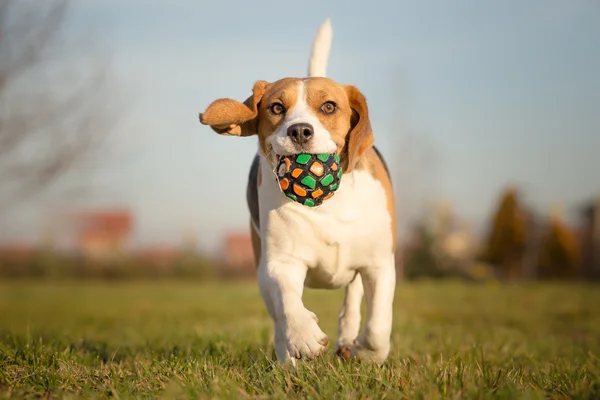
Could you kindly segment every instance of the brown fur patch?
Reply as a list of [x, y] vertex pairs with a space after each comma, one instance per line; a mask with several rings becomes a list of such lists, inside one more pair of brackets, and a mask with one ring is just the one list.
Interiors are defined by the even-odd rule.
[[353, 112], [351, 119], [351, 130], [348, 135], [347, 146], [347, 165], [346, 169], [348, 172], [357, 167], [367, 150], [371, 150], [374, 143], [374, 138], [369, 118], [368, 109], [366, 99], [356, 87], [350, 85], [345, 87], [346, 89], [350, 106]]
[[260, 187], [262, 184], [262, 172], [260, 163], [259, 162], [258, 168], [257, 183], [257, 187]]
[[242, 103], [236, 100], [224, 98], [216, 100], [208, 106], [205, 112], [200, 114], [200, 122], [205, 125], [209, 125], [216, 133], [223, 134], [241, 136], [250, 136], [256, 134], [258, 122], [258, 105], [268, 85], [266, 81], [257, 81], [253, 88], [253, 94]]

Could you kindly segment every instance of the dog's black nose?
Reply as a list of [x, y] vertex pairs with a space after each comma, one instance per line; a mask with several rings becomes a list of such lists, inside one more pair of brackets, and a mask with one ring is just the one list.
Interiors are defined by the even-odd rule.
[[287, 131], [287, 135], [296, 143], [301, 144], [308, 142], [312, 138], [314, 133], [312, 125], [305, 123], [297, 123], [290, 126]]

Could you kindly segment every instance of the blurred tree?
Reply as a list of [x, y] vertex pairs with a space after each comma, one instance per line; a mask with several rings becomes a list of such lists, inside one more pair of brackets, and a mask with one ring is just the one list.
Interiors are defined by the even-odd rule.
[[526, 236], [525, 215], [519, 203], [519, 198], [517, 189], [513, 187], [509, 187], [502, 195], [498, 208], [493, 219], [486, 245], [483, 252], [482, 259], [487, 262], [496, 266], [502, 276], [507, 279], [514, 279], [522, 277], [523, 259], [526, 248]]
[[538, 263], [538, 276], [543, 279], [572, 279], [577, 277], [579, 270], [579, 249], [575, 235], [561, 220], [558, 216], [551, 216], [549, 220], [547, 231], [542, 242], [539, 252]]
[[465, 277], [463, 272], [458, 263], [448, 257], [442, 252], [439, 251], [438, 244], [435, 235], [428, 227], [426, 223], [420, 222], [415, 225], [411, 233], [411, 237], [404, 249], [402, 261], [403, 273], [405, 278], [411, 280], [422, 278], [437, 279], [455, 277]]
[[24, 0], [1, 0], [0, 5], [0, 183], [0, 213], [15, 205], [36, 195], [47, 189], [68, 172], [81, 167], [82, 159], [98, 149], [101, 141], [111, 129], [114, 119], [109, 110], [109, 99], [105, 92], [108, 74], [108, 66], [97, 57], [85, 60], [89, 56], [94, 54], [90, 43], [86, 42], [84, 47], [77, 53], [69, 43], [68, 36], [64, 35], [66, 17], [70, 2], [63, 0], [28, 1]]
[[416, 225], [412, 233], [412, 237], [409, 245], [405, 247], [403, 269], [405, 278], [410, 280], [420, 278], [440, 278], [443, 274], [433, 248], [434, 239], [423, 223]]

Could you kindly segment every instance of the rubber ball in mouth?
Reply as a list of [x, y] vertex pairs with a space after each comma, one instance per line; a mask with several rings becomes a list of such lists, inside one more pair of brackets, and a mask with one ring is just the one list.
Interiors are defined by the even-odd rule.
[[277, 180], [281, 191], [289, 198], [299, 203], [309, 207], [316, 207], [322, 204], [326, 200], [330, 199], [339, 188], [340, 183], [342, 176], [342, 169], [339, 156], [335, 153], [331, 154], [326, 153], [314, 154], [301, 153], [301, 154], [279, 156], [278, 163], [275, 171]]

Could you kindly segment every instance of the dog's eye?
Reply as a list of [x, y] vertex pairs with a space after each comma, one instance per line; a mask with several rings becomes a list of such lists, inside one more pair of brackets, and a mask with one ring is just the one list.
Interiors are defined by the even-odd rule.
[[337, 107], [335, 103], [331, 101], [326, 101], [321, 107], [321, 111], [325, 114], [332, 114], [336, 111]]
[[276, 103], [278, 102], [271, 104], [269, 107], [270, 112], [275, 115], [280, 115], [284, 113], [285, 111], [285, 110], [284, 106], [280, 103]]

